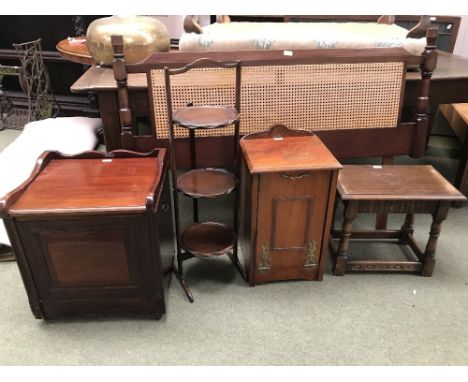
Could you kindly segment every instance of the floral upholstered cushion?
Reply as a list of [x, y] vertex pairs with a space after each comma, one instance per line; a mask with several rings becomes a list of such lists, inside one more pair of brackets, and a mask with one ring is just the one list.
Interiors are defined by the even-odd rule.
[[348, 48], [404, 47], [409, 53], [419, 55], [425, 47], [425, 38], [415, 39], [406, 37], [408, 30], [393, 24], [392, 25], [363, 22], [351, 22], [335, 23], [331, 22], [297, 23], [241, 22], [233, 22], [229, 23], [216, 23], [203, 27], [203, 34], [187, 33], [182, 35], [179, 44], [179, 50], [184, 51], [229, 50], [256, 50], [313, 49]]

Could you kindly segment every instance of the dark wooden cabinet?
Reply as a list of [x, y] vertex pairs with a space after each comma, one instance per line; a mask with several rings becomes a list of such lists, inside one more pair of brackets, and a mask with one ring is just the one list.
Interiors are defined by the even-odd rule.
[[326, 256], [326, 252], [338, 171], [342, 167], [316, 136], [303, 136], [301, 137], [264, 138], [240, 141], [243, 157], [241, 167], [241, 186], [239, 224], [239, 243], [249, 281], [251, 286], [269, 281], [293, 279], [322, 280]]
[[50, 153], [40, 160], [36, 173], [18, 190], [4, 199], [2, 212], [28, 295], [31, 307], [36, 318], [49, 318], [70, 314], [84, 313], [133, 312], [148, 313], [159, 318], [165, 312], [164, 275], [171, 271], [174, 252], [174, 239], [169, 184], [166, 168], [165, 149], [160, 149], [149, 155], [137, 155], [126, 152], [116, 152], [105, 155], [98, 153], [87, 153], [75, 158], [65, 158], [56, 153]]

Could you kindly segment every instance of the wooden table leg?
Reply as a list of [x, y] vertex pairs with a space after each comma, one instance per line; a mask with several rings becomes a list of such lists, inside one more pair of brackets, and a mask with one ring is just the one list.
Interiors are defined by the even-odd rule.
[[107, 152], [121, 148], [120, 135], [121, 131], [120, 127], [121, 125], [119, 117], [117, 96], [117, 92], [99, 92], [98, 96], [100, 115], [102, 121], [104, 133], [104, 138]]
[[413, 228], [414, 220], [414, 214], [408, 214], [406, 215], [404, 224], [403, 224], [401, 228], [401, 232], [399, 242], [399, 244], [408, 245], [409, 243], [410, 237], [413, 235], [414, 231], [414, 226]]
[[345, 274], [348, 256], [349, 240], [351, 235], [352, 227], [352, 223], [355, 218], [357, 214], [358, 208], [358, 202], [352, 201], [345, 201], [344, 204], [344, 218], [340, 241], [336, 255], [336, 260], [334, 270], [334, 276], [341, 276]]
[[[454, 185], [466, 196], [468, 196], [468, 131], [465, 135], [465, 139], [463, 143], [460, 160]], [[467, 202], [453, 202], [453, 207], [458, 208], [464, 206]]]
[[331, 226], [331, 231], [333, 231], [335, 226], [335, 221], [337, 212], [340, 199], [339, 196], [336, 196], [334, 201], [334, 205], [332, 214], [332, 218], [330, 228]]
[[[387, 228], [388, 219], [388, 215], [385, 213], [377, 213], [376, 217], [375, 228], [377, 230], [386, 230]], [[393, 165], [394, 163], [394, 157], [392, 156], [385, 156], [387, 157], [382, 157], [382, 165]]]
[[4, 245], [0, 244], [0, 262], [14, 261], [16, 258], [13, 252], [11, 247]]
[[177, 269], [173, 268], [173, 272], [181, 286], [188, 299], [190, 303], [194, 303], [194, 299], [191, 291], [187, 284], [183, 275], [179, 269]]
[[440, 202], [436, 210], [433, 215], [433, 221], [431, 225], [429, 240], [428, 240], [424, 254], [424, 263], [421, 275], [426, 277], [430, 277], [432, 275], [435, 264], [435, 256], [437, 241], [440, 234], [441, 229], [441, 225], [447, 216], [450, 205], [450, 202]]

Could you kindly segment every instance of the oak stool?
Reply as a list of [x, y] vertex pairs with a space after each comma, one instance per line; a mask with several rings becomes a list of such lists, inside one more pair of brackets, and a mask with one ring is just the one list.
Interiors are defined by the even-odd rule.
[[[418, 273], [429, 278], [434, 270], [436, 245], [441, 229], [441, 224], [447, 216], [451, 202], [467, 200], [464, 196], [430, 165], [391, 165], [383, 166], [361, 165], [346, 165], [339, 174], [337, 189], [339, 198], [344, 202], [344, 219], [341, 231], [332, 230], [332, 239], [330, 244], [335, 255], [334, 274], [339, 275], [354, 271], [363, 272], [375, 272], [373, 271]], [[349, 239], [394, 240], [399, 244], [408, 245], [417, 257], [417, 261], [361, 260], [348, 260]], [[352, 224], [358, 213], [406, 213], [405, 221], [400, 230], [352, 231]], [[424, 252], [420, 249], [413, 236], [414, 214], [431, 214], [433, 218], [428, 241]], [[338, 247], [332, 240], [340, 237]]]

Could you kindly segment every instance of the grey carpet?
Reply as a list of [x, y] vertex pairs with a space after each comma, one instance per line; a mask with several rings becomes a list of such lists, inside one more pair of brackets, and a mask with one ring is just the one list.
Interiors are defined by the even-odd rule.
[[[31, 314], [16, 263], [0, 263], [0, 364], [7, 365], [442, 365], [464, 365], [468, 363], [468, 207], [450, 211], [439, 241], [436, 267], [432, 278], [401, 274], [354, 274], [338, 277], [331, 276], [329, 264], [323, 282], [288, 281], [248, 288], [226, 258], [213, 261], [188, 260], [186, 277], [195, 297], [195, 304], [189, 304], [174, 277], [167, 295], [168, 312], [160, 321], [139, 317], [93, 317], [47, 321], [35, 320]], [[427, 161], [433, 164], [449, 178], [454, 176], [457, 160], [444, 158], [425, 158], [422, 162]], [[369, 248], [353, 243], [351, 249], [354, 254], [375, 250], [386, 256], [399, 248], [378, 243]], [[416, 238], [423, 244], [427, 238], [430, 221], [429, 216], [417, 215], [416, 220]], [[372, 216], [364, 215], [356, 223], [357, 227], [371, 224]], [[390, 218], [391, 227], [399, 227], [403, 216], [397, 215]], [[217, 210], [225, 217], [227, 210]], [[403, 162], [415, 162], [402, 157]]]
[[5, 148], [15, 139], [20, 135], [22, 131], [20, 130], [5, 129], [5, 130], [0, 131], [0, 152]]

